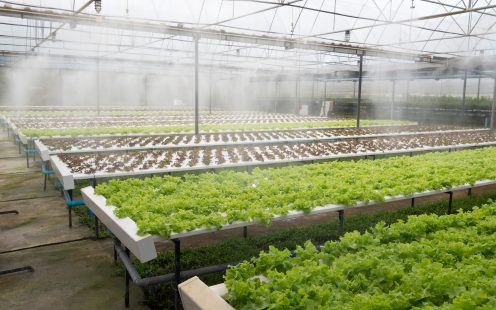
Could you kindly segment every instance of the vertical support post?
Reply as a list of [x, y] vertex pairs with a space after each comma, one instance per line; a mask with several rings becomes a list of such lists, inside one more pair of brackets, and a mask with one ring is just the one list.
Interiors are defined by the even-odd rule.
[[243, 235], [244, 239], [246, 239], [248, 234], [248, 228], [249, 227], [245, 226], [243, 228]]
[[143, 91], [142, 96], [143, 106], [147, 107], [148, 105], [148, 98], [147, 94], [148, 88], [148, 76], [146, 75], [143, 77], [142, 84]]
[[195, 35], [194, 39], [195, 53], [195, 135], [199, 135], [199, 87], [198, 83], [199, 77], [198, 79], [199, 71], [199, 37]]
[[36, 162], [36, 150], [34, 142], [35, 141], [29, 140], [28, 144], [30, 144], [30, 150], [32, 150], [33, 158], [33, 162]]
[[297, 113], [299, 116], [300, 108], [301, 110], [300, 101], [300, 78], [299, 75], [296, 81], [296, 103]]
[[496, 128], [494, 126], [494, 120], [496, 105], [496, 78], [495, 76], [494, 80], [493, 97], [491, 110], [490, 121], [490, 128], [492, 129]]
[[327, 80], [328, 79], [324, 80], [324, 101], [327, 101]]
[[[312, 82], [312, 97], [311, 95], [312, 99], [312, 104], [313, 104], [315, 96], [315, 79], [313, 79]], [[318, 88], [318, 83], [317, 86]]]
[[395, 91], [396, 81], [394, 78], [392, 81], [392, 93], [391, 104], [390, 119], [393, 120], [394, 118], [395, 99]]
[[276, 80], [276, 97], [274, 103], [274, 113], [277, 113], [277, 109], [278, 103], [280, 96], [280, 81], [278, 80]]
[[343, 234], [344, 232], [344, 221], [345, 223], [344, 216], [344, 210], [339, 210], [338, 213], [339, 222], [339, 226], [340, 234]]
[[480, 88], [481, 82], [481, 78], [480, 75], [478, 79], [477, 94], [477, 100], [481, 99], [480, 98]]
[[449, 194], [448, 210], [447, 213], [450, 214], [451, 214], [452, 210], [452, 204], [453, 196], [453, 192], [451, 191], [447, 193]]
[[464, 72], [462, 96], [462, 122], [464, 125], [465, 121], [465, 112], [466, 96], [467, 78], [467, 70], [464, 71]]
[[210, 69], [209, 80], [209, 114], [212, 114], [212, 72], [211, 70], [213, 69]]
[[[25, 147], [26, 160], [27, 168], [29, 168], [29, 155], [27, 143]], [[22, 142], [19, 139], [19, 144], [20, 146]]]
[[70, 228], [72, 228], [72, 208], [69, 204], [68, 209], [69, 225]]
[[178, 286], [180, 283], [180, 277], [181, 267], [180, 260], [181, 256], [180, 241], [179, 239], [172, 239], [173, 243], [174, 243], [175, 255], [175, 306], [175, 310], [180, 309], [181, 303], [179, 293]]
[[[127, 270], [127, 268], [123, 268], [125, 269], [125, 307], [128, 308], [129, 308], [130, 302], [130, 295], [129, 288], [130, 276]], [[130, 253], [129, 249], [125, 248], [125, 252], [128, 257], [129, 257]]]
[[64, 105], [64, 101], [63, 84], [62, 71], [60, 68], [58, 72], [59, 86], [59, 103], [62, 107]]
[[353, 99], [357, 98], [356, 97], [356, 86], [357, 80], [354, 80], [353, 83], [354, 83], [353, 88]]
[[470, 198], [472, 195], [472, 188], [471, 186], [468, 190], [467, 196], [468, 195]]
[[359, 57], [359, 70], [358, 89], [358, 95], [357, 106], [356, 123], [356, 127], [359, 128], [360, 126], [360, 115], [361, 105], [362, 85], [363, 63], [363, 55], [362, 53]]
[[[72, 228], [72, 208], [69, 204], [68, 208], [69, 222], [69, 227]], [[73, 200], [73, 190], [71, 189], [72, 190], [68, 190], [68, 195], [71, 201]]]
[[99, 239], [99, 221], [97, 216], [95, 215], [94, 214], [95, 222], [95, 235], [96, 239]]
[[411, 207], [414, 207], [415, 205], [415, 198], [411, 198]]
[[408, 80], [410, 79], [406, 80], [406, 102], [408, 105], [409, 101], [409, 97], [410, 85], [410, 80]]
[[114, 236], [112, 237], [114, 242], [113, 246], [114, 256], [114, 262], [118, 261], [117, 260], [117, 252], [116, 247], [121, 246], [121, 243], [119, 239]]
[[96, 95], [97, 111], [97, 115], [100, 116], [100, 66], [99, 59], [97, 59], [97, 63], [96, 82]]

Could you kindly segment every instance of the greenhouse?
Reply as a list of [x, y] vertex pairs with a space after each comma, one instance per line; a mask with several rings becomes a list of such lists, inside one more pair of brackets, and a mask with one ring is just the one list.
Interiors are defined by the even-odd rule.
[[0, 0], [0, 309], [446, 309], [496, 309], [496, 1], [462, 0], [124, 0]]

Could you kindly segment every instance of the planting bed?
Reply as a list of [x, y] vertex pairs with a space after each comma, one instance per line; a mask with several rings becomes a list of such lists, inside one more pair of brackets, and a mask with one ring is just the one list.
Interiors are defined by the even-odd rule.
[[[19, 128], [46, 129], [80, 128], [85, 127], [116, 127], [120, 126], [124, 127], [137, 126], [176, 125], [182, 125], [194, 123], [194, 115], [152, 115], [150, 116], [130, 116], [78, 117], [16, 117], [10, 118], [12, 124]], [[199, 121], [203, 124], [215, 124], [238, 123], [242, 124], [277, 123], [314, 122], [328, 120], [327, 118], [321, 117], [269, 114], [242, 114], [240, 115], [202, 115]]]
[[388, 202], [431, 195], [449, 191], [493, 184], [496, 179], [496, 147], [448, 153], [433, 153], [412, 157], [397, 157], [371, 161], [346, 161], [268, 169], [256, 169], [249, 173], [245, 172], [225, 171], [213, 174], [187, 175], [183, 177], [169, 176], [140, 179], [114, 180], [98, 185], [94, 192], [92, 187], [83, 189], [83, 197], [90, 208], [95, 206], [116, 222], [117, 217], [135, 222], [140, 236], [157, 235], [167, 238], [178, 238], [212, 229], [225, 229], [256, 222], [269, 224], [272, 220], [283, 217], [301, 216], [305, 214], [338, 211], [353, 206], [358, 207], [380, 202]]
[[205, 167], [219, 167], [233, 165], [254, 165], [264, 163], [270, 163], [313, 160], [361, 155], [381, 154], [391, 152], [427, 151], [451, 147], [486, 145], [496, 143], [496, 133], [489, 131], [470, 132], [441, 134], [430, 134], [415, 136], [390, 137], [362, 140], [347, 140], [331, 142], [319, 142], [251, 145], [246, 146], [202, 147], [179, 148], [175, 149], [140, 151], [73, 154], [62, 154], [56, 157], [69, 169], [72, 174], [89, 175], [97, 174], [101, 177], [110, 176], [115, 173], [124, 173], [131, 174], [135, 172], [154, 173], [154, 170], [167, 172], [163, 170], [186, 170]]
[[325, 139], [330, 139], [348, 137], [365, 137], [383, 135], [391, 135], [425, 133], [431, 133], [438, 132], [442, 134], [453, 131], [462, 131], [462, 129], [449, 126], [385, 126], [381, 127], [310, 129], [260, 131], [244, 132], [206, 133], [198, 135], [190, 134], [146, 135], [140, 135], [101, 137], [54, 138], [40, 139], [38, 143], [42, 149], [47, 151], [47, 154], [58, 154], [66, 152], [85, 152], [109, 149], [136, 149], [211, 145], [234, 144], [265, 142]]
[[[443, 216], [431, 215], [412, 216], [405, 222], [397, 222], [386, 228], [381, 222], [366, 233], [353, 232], [346, 234], [338, 241], [331, 241], [318, 248], [309, 242], [295, 250], [294, 255], [287, 249], [281, 250], [272, 247], [255, 258], [228, 269], [226, 276], [227, 293], [225, 297], [235, 309], [303, 309], [312, 304], [312, 308], [341, 309], [494, 309], [496, 302], [494, 298], [494, 288], [496, 253], [496, 245], [494, 241], [494, 224], [496, 220], [496, 204], [490, 203], [470, 212]], [[217, 306], [220, 310], [230, 308]], [[204, 300], [212, 299], [203, 295]]]

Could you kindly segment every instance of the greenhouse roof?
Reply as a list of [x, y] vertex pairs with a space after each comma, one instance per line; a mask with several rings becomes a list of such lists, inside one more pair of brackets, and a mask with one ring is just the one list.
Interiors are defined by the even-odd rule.
[[[367, 66], [383, 67], [385, 63], [401, 63], [406, 66], [410, 63], [426, 62], [433, 66], [443, 66], [460, 57], [477, 57], [483, 55], [486, 59], [496, 55], [496, 2], [489, 0], [463, 0], [459, 1], [437, 0], [360, 0], [348, 1], [326, 0], [143, 0], [60, 1], [53, 0], [0, 1], [0, 54], [4, 63], [15, 62], [18, 56], [35, 55], [57, 56], [56, 62], [64, 64], [98, 59], [107, 62], [120, 61], [147, 62], [165, 64], [189, 65], [194, 63], [195, 38], [199, 39], [200, 63], [211, 67], [238, 68], [249, 70], [287, 70], [296, 69], [301, 71], [356, 70], [358, 57], [365, 56]], [[95, 2], [101, 3], [101, 11], [97, 14]]]

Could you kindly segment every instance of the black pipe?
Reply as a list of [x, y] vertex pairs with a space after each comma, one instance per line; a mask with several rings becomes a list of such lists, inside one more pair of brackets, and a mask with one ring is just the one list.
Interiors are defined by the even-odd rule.
[[[144, 278], [141, 277], [136, 270], [130, 258], [122, 249], [122, 247], [116, 244], [115, 249], [117, 255], [121, 260], [124, 266], [127, 271], [130, 278], [136, 285], [142, 287], [159, 284], [165, 282], [169, 282], [176, 279], [176, 272], [163, 275]], [[200, 276], [212, 273], [225, 271], [229, 266], [233, 266], [239, 264], [244, 260], [234, 262], [199, 268], [180, 272], [180, 279], [189, 278], [195, 276]]]
[[175, 309], [181, 309], [181, 302], [179, 293], [179, 289], [178, 287], [180, 283], [181, 277], [180, 272], [181, 274], [181, 256], [180, 239], [172, 239], [172, 240], [174, 244], [175, 254], [174, 258], [175, 272], [174, 276], [175, 284], [174, 291], [175, 289], [175, 298], [174, 296]]
[[344, 214], [344, 210], [340, 210], [338, 211], [339, 225], [340, 233], [343, 233], [344, 231], [344, 221], [345, 223]]
[[16, 273], [27, 271], [32, 272], [34, 272], [34, 268], [31, 266], [24, 266], [26, 267], [15, 268], [7, 270], [0, 270], [0, 276]]
[[94, 214], [95, 222], [95, 233], [96, 239], [99, 239], [99, 221], [97, 216], [95, 215]]
[[67, 207], [68, 207], [68, 213], [69, 223], [69, 227], [72, 228], [72, 208], [69, 204]]
[[449, 198], [448, 209], [447, 214], [451, 214], [452, 210], [452, 203], [453, 197], [453, 193], [454, 192], [450, 191], [446, 193], [449, 194]]
[[[130, 275], [126, 267], [125, 272], [125, 307], [128, 308], [129, 306], [129, 295], [130, 297], [129, 290], [129, 285]], [[125, 249], [125, 253], [128, 258], [130, 253], [129, 251], [126, 247]]]
[[10, 210], [6, 211], [0, 211], [0, 215], [3, 215], [14, 214], [18, 215], [20, 213], [16, 210]]

